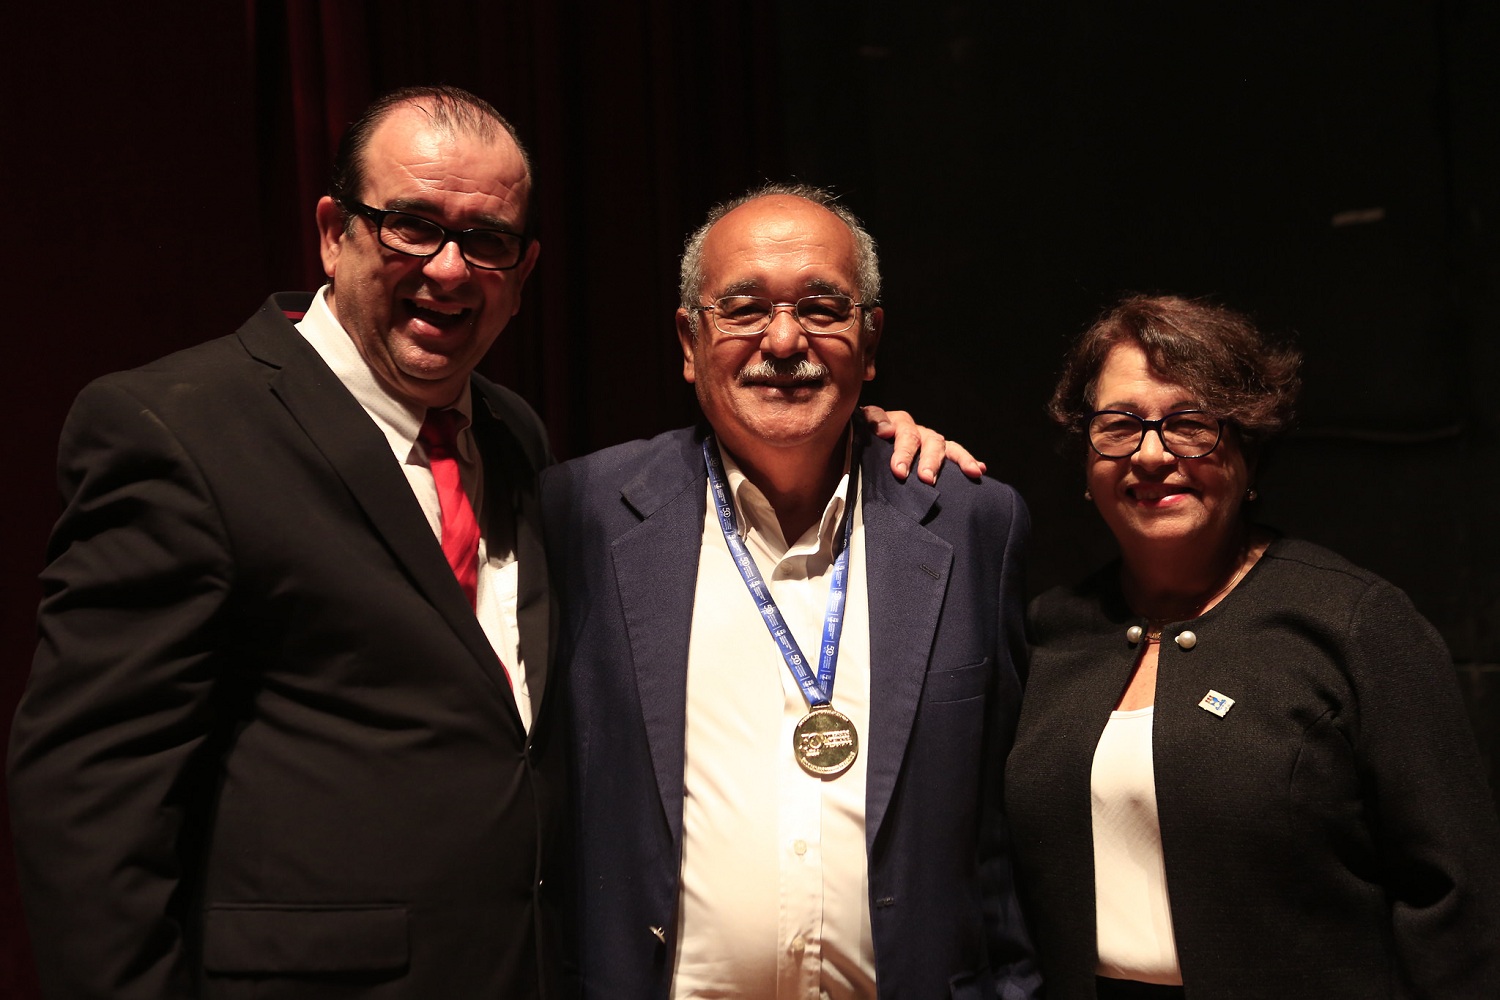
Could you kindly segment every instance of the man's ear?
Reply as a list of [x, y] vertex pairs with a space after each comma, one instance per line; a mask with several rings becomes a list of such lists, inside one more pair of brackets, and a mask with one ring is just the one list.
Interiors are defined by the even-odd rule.
[[869, 330], [862, 330], [861, 344], [865, 369], [864, 380], [869, 381], [875, 377], [875, 357], [883, 328], [883, 307], [876, 307], [870, 315]]
[[334, 277], [342, 239], [347, 235], [346, 230], [347, 218], [334, 200], [326, 195], [317, 202], [315, 213], [319, 234], [320, 254], [326, 275], [331, 279]]
[[696, 343], [696, 334], [692, 327], [693, 318], [685, 308], [679, 308], [675, 315], [675, 323], [678, 337], [683, 356], [683, 376], [686, 382], [694, 384], [696, 380], [694, 362], [694, 355]]
[[515, 276], [517, 291], [514, 301], [513, 316], [519, 311], [521, 303], [520, 291], [536, 264], [540, 251], [540, 241], [533, 239], [528, 246], [525, 257], [510, 273]]

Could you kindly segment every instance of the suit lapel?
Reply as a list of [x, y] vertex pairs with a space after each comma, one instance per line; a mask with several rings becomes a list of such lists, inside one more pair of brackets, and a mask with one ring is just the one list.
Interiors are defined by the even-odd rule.
[[[513, 431], [493, 409], [487, 395], [476, 385], [473, 394], [473, 427], [484, 461], [486, 523], [496, 523], [507, 518], [513, 523], [498, 530], [492, 527], [489, 537], [514, 537], [518, 564], [517, 616], [522, 660], [528, 664], [550, 666], [551, 630], [555, 625], [543, 546], [539, 530], [541, 514], [536, 471]], [[543, 678], [541, 689], [532, 691], [534, 716], [540, 717], [540, 703], [545, 694], [547, 671], [527, 672]]]
[[[279, 295], [239, 330], [240, 339], [252, 356], [273, 368], [268, 385], [339, 476], [412, 583], [456, 633], [495, 685], [505, 687], [494, 668], [495, 654], [452, 573], [412, 491], [378, 428], [311, 346], [289, 324], [282, 310], [287, 305]], [[510, 714], [521, 724], [508, 690], [503, 700], [510, 705]]]
[[920, 525], [937, 499], [939, 490], [913, 479], [905, 484], [896, 484], [885, 464], [889, 449], [866, 445], [861, 452], [865, 570], [869, 597], [871, 698], [866, 798], [866, 839], [871, 851], [898, 780], [923, 686], [952, 564], [952, 546]]
[[[676, 844], [681, 845], [687, 662], [706, 496], [698, 439], [685, 433], [671, 438], [671, 447], [657, 454], [621, 491], [623, 499], [642, 521], [612, 543], [612, 558], [658, 790]], [[914, 480], [903, 485], [892, 480], [885, 465], [890, 452], [878, 446], [864, 446], [861, 461], [865, 562], [871, 629], [871, 699], [866, 801], [866, 838], [872, 847], [896, 787], [924, 682], [953, 560], [952, 546], [920, 525], [938, 499], [938, 490]]]
[[612, 543], [612, 558], [650, 750], [662, 805], [676, 845], [681, 845], [682, 829], [687, 666], [693, 604], [697, 581], [702, 525], [706, 507], [706, 488], [696, 438], [685, 432], [670, 439], [670, 449], [658, 454], [622, 491], [622, 497], [643, 521]]

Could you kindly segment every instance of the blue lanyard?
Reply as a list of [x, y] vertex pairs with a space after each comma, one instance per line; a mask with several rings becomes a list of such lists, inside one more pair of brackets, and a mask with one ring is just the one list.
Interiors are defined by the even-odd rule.
[[843, 620], [853, 516], [853, 483], [846, 504], [842, 542], [833, 567], [817, 674], [813, 676], [797, 643], [781, 614], [753, 559], [740, 538], [724, 472], [713, 437], [703, 440], [702, 448], [710, 486], [713, 493], [720, 525], [732, 557], [770, 633], [810, 707], [830, 704]]

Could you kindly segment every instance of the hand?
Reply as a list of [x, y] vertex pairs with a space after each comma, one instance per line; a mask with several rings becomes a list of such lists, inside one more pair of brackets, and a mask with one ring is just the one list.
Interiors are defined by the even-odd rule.
[[887, 411], [877, 405], [863, 406], [863, 414], [876, 436], [894, 441], [891, 469], [898, 479], [904, 480], [909, 473], [911, 460], [921, 449], [918, 459], [918, 476], [921, 481], [932, 485], [936, 482], [944, 457], [958, 464], [963, 474], [977, 479], [987, 470], [986, 464], [978, 460], [963, 446], [948, 440], [937, 431], [917, 425], [907, 411]]

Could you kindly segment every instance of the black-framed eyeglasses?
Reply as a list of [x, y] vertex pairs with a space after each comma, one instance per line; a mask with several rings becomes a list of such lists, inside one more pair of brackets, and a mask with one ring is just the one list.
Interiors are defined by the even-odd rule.
[[508, 270], [516, 267], [524, 258], [530, 240], [528, 236], [496, 228], [450, 229], [432, 220], [404, 212], [375, 208], [352, 199], [342, 198], [338, 202], [348, 210], [371, 221], [375, 228], [378, 241], [386, 248], [401, 254], [418, 257], [433, 257], [448, 243], [455, 242], [466, 262], [474, 267], [487, 270]]
[[742, 295], [730, 295], [717, 298], [710, 304], [692, 307], [695, 311], [712, 313], [714, 326], [720, 333], [733, 337], [755, 336], [764, 333], [770, 326], [776, 310], [783, 308], [791, 309], [797, 321], [804, 331], [813, 336], [825, 336], [843, 333], [855, 326], [855, 310], [873, 308], [879, 306], [879, 301], [857, 302], [845, 294], [821, 294], [801, 297], [794, 302], [775, 302], [765, 297]]
[[1127, 411], [1113, 410], [1098, 410], [1089, 417], [1088, 436], [1092, 449], [1103, 458], [1124, 458], [1135, 454], [1141, 447], [1148, 432], [1155, 430], [1168, 454], [1184, 459], [1202, 458], [1213, 452], [1220, 442], [1225, 421], [1201, 410], [1189, 409], [1170, 413], [1157, 420], [1148, 420]]

